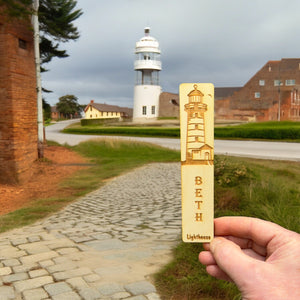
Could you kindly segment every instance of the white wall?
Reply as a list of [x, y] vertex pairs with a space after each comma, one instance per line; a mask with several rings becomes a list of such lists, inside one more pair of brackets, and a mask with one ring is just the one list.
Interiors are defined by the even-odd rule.
[[[158, 117], [159, 109], [159, 97], [162, 91], [161, 87], [160, 86], [148, 85], [136, 85], [134, 88], [134, 100], [133, 117], [133, 121], [140, 121], [148, 119], [154, 119]], [[143, 106], [146, 106], [146, 115], [143, 115]], [[152, 114], [152, 106], [155, 106], [155, 114]]]

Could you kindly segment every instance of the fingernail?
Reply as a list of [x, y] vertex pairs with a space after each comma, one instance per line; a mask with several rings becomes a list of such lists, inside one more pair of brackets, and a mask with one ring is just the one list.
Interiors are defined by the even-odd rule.
[[223, 241], [219, 238], [215, 238], [211, 241], [210, 245], [210, 249], [212, 253], [215, 253], [216, 247]]

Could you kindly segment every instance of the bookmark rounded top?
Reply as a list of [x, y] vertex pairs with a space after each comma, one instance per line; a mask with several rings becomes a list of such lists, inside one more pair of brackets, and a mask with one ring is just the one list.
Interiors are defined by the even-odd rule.
[[194, 84], [194, 90], [193, 90], [187, 95], [190, 97], [197, 96], [201, 96], [201, 97], [205, 95], [200, 91], [198, 89], [198, 85], [196, 84]]

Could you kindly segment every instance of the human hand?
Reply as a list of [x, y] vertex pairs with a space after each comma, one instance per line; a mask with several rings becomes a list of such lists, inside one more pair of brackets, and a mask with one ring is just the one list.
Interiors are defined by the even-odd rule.
[[242, 293], [243, 299], [252, 300], [265, 300], [300, 299], [300, 234], [288, 230], [276, 224], [258, 219], [243, 217], [224, 217], [215, 219], [215, 237], [210, 244], [204, 244], [205, 251], [200, 252], [199, 257], [199, 261], [206, 266], [207, 272], [214, 277], [234, 282]]

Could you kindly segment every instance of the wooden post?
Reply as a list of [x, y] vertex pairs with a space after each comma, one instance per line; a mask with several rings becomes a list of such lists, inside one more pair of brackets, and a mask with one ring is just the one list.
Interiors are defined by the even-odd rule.
[[210, 242], [214, 234], [213, 220], [214, 222], [214, 87], [212, 84], [194, 83], [185, 83], [180, 85], [180, 99], [181, 155], [181, 171], [182, 193], [182, 238], [184, 242]]

